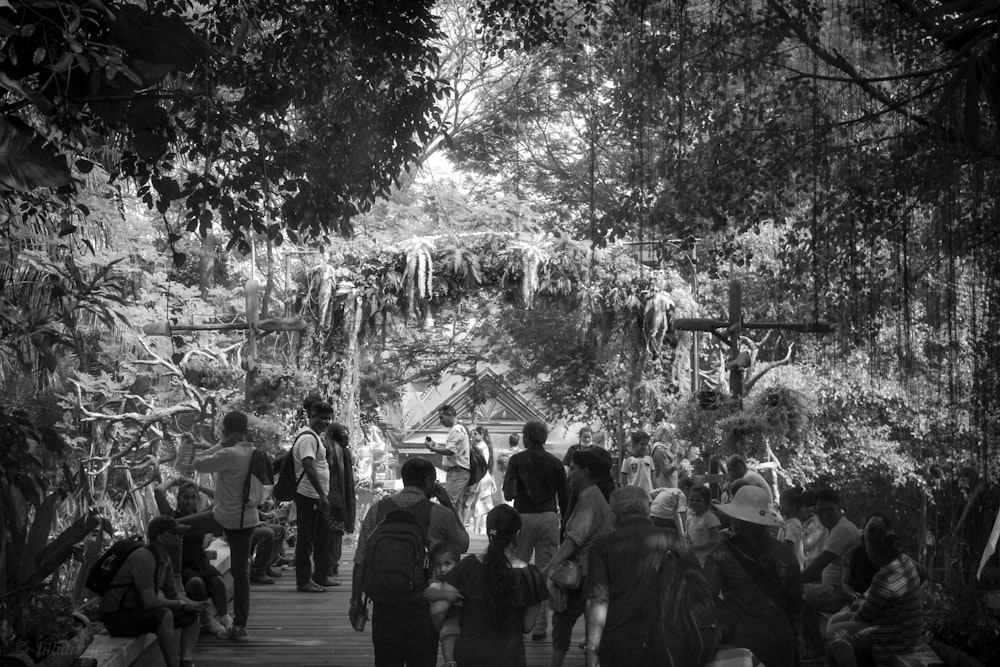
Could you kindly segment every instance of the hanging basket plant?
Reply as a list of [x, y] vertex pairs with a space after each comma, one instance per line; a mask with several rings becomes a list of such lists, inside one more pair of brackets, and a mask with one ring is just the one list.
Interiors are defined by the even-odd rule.
[[434, 245], [432, 240], [424, 238], [414, 238], [408, 240], [401, 245], [401, 250], [406, 258], [406, 267], [404, 273], [404, 285], [407, 291], [408, 301], [408, 315], [415, 318], [419, 308], [425, 306], [433, 292], [433, 277], [434, 265], [432, 257]]

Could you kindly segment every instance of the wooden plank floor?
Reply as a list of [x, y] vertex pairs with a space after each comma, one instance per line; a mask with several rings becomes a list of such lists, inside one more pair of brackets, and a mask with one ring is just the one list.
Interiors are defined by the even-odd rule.
[[[349, 623], [350, 574], [353, 566], [353, 545], [345, 541], [344, 552], [340, 567], [342, 586], [330, 589], [326, 594], [309, 594], [296, 592], [294, 584], [294, 570], [287, 569], [276, 585], [251, 586], [251, 609], [248, 628], [251, 640], [245, 643], [224, 641], [207, 634], [202, 634], [195, 656], [199, 667], [245, 666], [250, 665], [288, 667], [361, 667], [374, 665], [370, 626], [362, 633], [354, 632]], [[533, 642], [526, 638], [527, 667], [548, 667], [552, 641]], [[583, 639], [583, 621], [581, 617], [574, 630], [573, 645], [564, 663], [564, 667], [581, 667], [585, 664], [582, 650], [574, 647]], [[481, 552], [486, 546], [485, 536], [472, 537], [471, 552]]]

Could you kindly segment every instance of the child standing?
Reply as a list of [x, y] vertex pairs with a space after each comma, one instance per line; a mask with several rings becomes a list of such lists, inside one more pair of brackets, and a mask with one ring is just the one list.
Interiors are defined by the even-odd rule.
[[802, 509], [802, 490], [796, 487], [787, 490], [781, 494], [779, 508], [785, 523], [780, 529], [777, 538], [779, 542], [785, 542], [789, 543], [800, 565], [800, 569], [804, 569], [804, 552], [803, 539], [804, 535], [803, 526], [798, 516]]
[[641, 488], [651, 495], [652, 489], [652, 483], [653, 459], [648, 454], [649, 436], [645, 433], [640, 431], [632, 434], [632, 454], [623, 461], [621, 471], [623, 485], [634, 486]]
[[688, 512], [686, 532], [691, 550], [695, 553], [702, 565], [708, 553], [719, 541], [719, 530], [721, 523], [715, 513], [709, 510], [711, 495], [708, 486], [697, 486], [692, 488], [688, 500]]
[[[440, 627], [439, 638], [444, 667], [455, 667], [455, 647], [460, 631], [460, 622], [461, 602], [451, 606], [443, 618], [434, 618], [434, 623]], [[429, 589], [441, 588], [442, 577], [456, 566], [461, 558], [460, 550], [456, 544], [445, 541], [437, 544], [431, 549], [428, 555], [432, 571], [432, 578], [428, 586]]]

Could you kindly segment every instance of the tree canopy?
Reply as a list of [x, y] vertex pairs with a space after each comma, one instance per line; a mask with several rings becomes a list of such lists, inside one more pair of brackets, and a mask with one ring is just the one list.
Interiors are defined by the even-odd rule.
[[[1000, 403], [1000, 208], [997, 160], [1000, 155], [1000, 7], [985, 0], [752, 0], [444, 0], [434, 2], [93, 2], [0, 0], [0, 224], [4, 228], [0, 341], [6, 392], [17, 397], [29, 386], [71, 412], [68, 429], [89, 460], [137, 460], [184, 429], [162, 410], [170, 401], [198, 411], [224, 399], [247, 370], [243, 333], [182, 334], [151, 343], [129, 325], [171, 319], [233, 324], [243, 317], [242, 281], [262, 276], [270, 315], [302, 315], [311, 327], [302, 341], [291, 334], [264, 337], [257, 409], [269, 439], [276, 442], [293, 406], [280, 397], [309, 388], [389, 395], [406, 379], [434, 377], [445, 357], [473, 366], [489, 356], [471, 344], [482, 339], [518, 373], [534, 378], [557, 410], [631, 428], [657, 406], [669, 412], [684, 443], [733, 447], [735, 433], [754, 457], [776, 454], [789, 477], [813, 481], [825, 473], [854, 489], [888, 489], [894, 501], [924, 513], [921, 549], [941, 563], [968, 563], [994, 512]], [[663, 290], [686, 315], [726, 318], [728, 282], [743, 282], [746, 319], [833, 320], [838, 332], [824, 341], [773, 333], [746, 340], [758, 370], [789, 359], [736, 404], [725, 397], [726, 349], [701, 340], [702, 386], [719, 391], [706, 410], [690, 398], [690, 337], [680, 335], [676, 356], [653, 359], [643, 318], [650, 296]], [[437, 159], [452, 169], [427, 175]]]

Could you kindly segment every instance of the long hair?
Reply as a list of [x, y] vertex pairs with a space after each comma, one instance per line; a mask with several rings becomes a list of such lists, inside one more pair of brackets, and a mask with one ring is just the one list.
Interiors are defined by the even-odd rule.
[[327, 429], [327, 433], [331, 439], [346, 448], [348, 446], [349, 438], [349, 434], [348, 430], [344, 425], [337, 422], [332, 422]]
[[495, 456], [493, 447], [488, 429], [484, 426], [479, 425], [474, 430], [481, 436], [487, 447], [489, 454], [487, 463], [487, 467], [491, 470], [493, 470], [495, 463]]
[[521, 519], [519, 513], [510, 506], [503, 504], [494, 508], [488, 513], [486, 521], [489, 544], [483, 561], [489, 573], [487, 577], [490, 609], [496, 629], [504, 631], [509, 621], [509, 611], [512, 607], [515, 593], [514, 584], [514, 574], [505, 552], [507, 548], [513, 544], [521, 527]]

